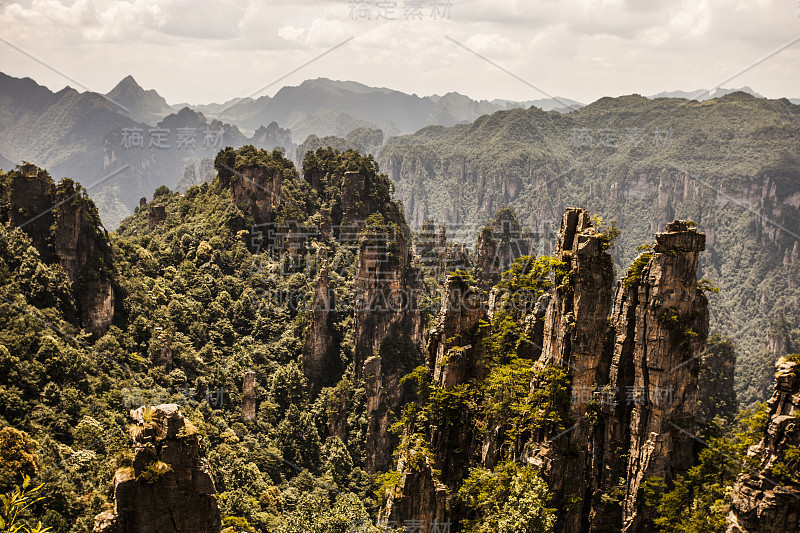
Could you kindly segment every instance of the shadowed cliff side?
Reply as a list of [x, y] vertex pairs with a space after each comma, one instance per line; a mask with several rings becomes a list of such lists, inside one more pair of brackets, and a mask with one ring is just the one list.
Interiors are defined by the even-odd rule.
[[[616, 235], [615, 226], [592, 220], [584, 209], [568, 208], [564, 213], [554, 258], [520, 257], [486, 296], [466, 274], [450, 274], [437, 329], [431, 334], [427, 369], [415, 370], [418, 400], [400, 418], [404, 429], [396, 469], [384, 479], [385, 501], [381, 516], [389, 520], [422, 520], [428, 527], [448, 519], [472, 531], [496, 522], [481, 522], [494, 511], [479, 500], [492, 493], [481, 479], [528, 480], [533, 494], [537, 485], [532, 469], [548, 484], [555, 531], [567, 533], [612, 529], [634, 532], [654, 532], [652, 510], [644, 504], [642, 483], [655, 476], [669, 483], [694, 464], [694, 425], [697, 406], [698, 359], [707, 335], [707, 301], [696, 279], [699, 252], [704, 249], [704, 238], [689, 222], [668, 223], [666, 232], [657, 234], [655, 246], [638, 259], [613, 291], [613, 263], [608, 251]], [[468, 293], [483, 299], [484, 306], [464, 306]], [[551, 524], [545, 508], [537, 523]], [[616, 500], [607, 496], [622, 491], [624, 496]]]
[[755, 467], [740, 476], [733, 489], [731, 508], [727, 518], [727, 533], [774, 533], [796, 531], [800, 522], [800, 496], [798, 466], [800, 443], [800, 426], [797, 419], [797, 414], [800, 407], [800, 358], [793, 356], [790, 361], [783, 357], [776, 365], [774, 392], [767, 404], [768, 416], [765, 433], [761, 442], [748, 450], [748, 460], [753, 461]]

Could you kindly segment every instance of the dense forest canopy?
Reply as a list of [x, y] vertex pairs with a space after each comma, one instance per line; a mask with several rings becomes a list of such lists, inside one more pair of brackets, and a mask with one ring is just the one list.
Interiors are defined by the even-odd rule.
[[[357, 523], [367, 530], [398, 481], [398, 471], [366, 472], [368, 390], [354, 367], [354, 319], [352, 298], [358, 249], [366, 240], [348, 240], [324, 230], [355, 221], [362, 231], [392, 225], [402, 237], [390, 251], [401, 265], [410, 235], [402, 204], [394, 199], [394, 185], [371, 156], [322, 146], [307, 154], [300, 173], [280, 151], [222, 149], [216, 159], [217, 177], [180, 194], [162, 186], [106, 239], [116, 308], [108, 330], [96, 335], [82, 327], [76, 285], [59, 263], [38, 249], [29, 227], [12, 224], [10, 188], [24, 177], [21, 169], [0, 175], [3, 222], [0, 233], [0, 492], [9, 493], [29, 475], [40, 496], [20, 517], [62, 533], [92, 531], [94, 517], [112, 504], [115, 472], [131, 466], [129, 409], [174, 402], [203, 438], [214, 475], [225, 531], [344, 532]], [[423, 469], [431, 453], [422, 436], [432, 428], [459, 428], [467, 413], [480, 432], [499, 424], [503, 434], [503, 461], [491, 468], [473, 465], [455, 497], [471, 517], [456, 526], [466, 531], [549, 531], [555, 519], [548, 488], [535, 466], [515, 462], [512, 443], [519, 435], [568, 429], [569, 382], [563, 369], [534, 370], [526, 358], [522, 320], [532, 303], [513, 300], [519, 289], [538, 297], [553, 288], [554, 275], [564, 277], [563, 264], [551, 256], [522, 255], [506, 267], [493, 289], [505, 298], [490, 319], [479, 324], [487, 355], [486, 379], [450, 388], [441, 387], [404, 343], [379, 355], [401, 359], [409, 401], [390, 417], [398, 442], [394, 458], [411, 454]], [[721, 531], [730, 488], [741, 469], [748, 447], [759, 441], [765, 419], [763, 405], [738, 415], [724, 369], [733, 366], [734, 345], [715, 336], [704, 364], [709, 393], [702, 397], [705, 424], [700, 435], [712, 444], [700, 452], [698, 465], [673, 485], [650, 479], [649, 496], [661, 532]], [[281, 203], [270, 215], [277, 228], [296, 224], [318, 229], [303, 236], [295, 249], [260, 246], [251, 211], [233, 201], [231, 191], [248, 167], [281, 177]], [[341, 300], [326, 320], [339, 370], [319, 388], [310, 387], [303, 356], [312, 321], [316, 285], [326, 265], [329, 284]], [[433, 325], [445, 282], [476, 288], [476, 268], [437, 275], [418, 260], [402, 268], [421, 269], [420, 281], [428, 299], [425, 321]], [[514, 110], [454, 128], [455, 135], [473, 129], [528, 128], [533, 115], [546, 123], [556, 118], [534, 110]], [[242, 420], [243, 377], [255, 371], [257, 414], [253, 421]], [[436, 140], [444, 129], [431, 127], [416, 136]], [[506, 163], [514, 150], [489, 142]], [[86, 223], [105, 236], [93, 208]], [[390, 159], [407, 141], [399, 139], [383, 157]], [[796, 482], [791, 464], [776, 474]], [[623, 493], [604, 494], [613, 505], [621, 505]], [[355, 175], [363, 178], [360, 191], [347, 187]], [[76, 201], [94, 206], [76, 185]], [[460, 150], [480, 149], [465, 140], [454, 145]], [[166, 216], [152, 223], [157, 205]], [[528, 386], [534, 378], [542, 385], [535, 391]], [[708, 528], [696, 529], [701, 518]]]

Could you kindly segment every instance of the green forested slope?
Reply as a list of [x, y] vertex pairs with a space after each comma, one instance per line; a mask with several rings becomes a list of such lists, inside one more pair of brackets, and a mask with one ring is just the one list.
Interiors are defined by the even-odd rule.
[[798, 341], [798, 263], [800, 228], [800, 108], [786, 100], [764, 100], [739, 92], [699, 103], [665, 98], [650, 100], [636, 95], [603, 99], [567, 115], [535, 109], [504, 111], [481, 117], [472, 124], [448, 128], [432, 126], [411, 135], [390, 139], [377, 159], [395, 183], [412, 227], [430, 218], [441, 223], [479, 228], [499, 208], [510, 204], [534, 234], [534, 250], [548, 253], [564, 206], [584, 206], [608, 220], [615, 219], [622, 231], [614, 254], [618, 273], [637, 256], [637, 248], [674, 218], [694, 220], [707, 235], [707, 251], [702, 256], [700, 276], [709, 278], [721, 291], [712, 298], [712, 329], [737, 341], [739, 356], [737, 392], [744, 403], [765, 399], [776, 354], [795, 348]]
[[[310, 398], [300, 363], [316, 266], [287, 272], [282, 257], [251, 251], [250, 230], [253, 218], [231, 201], [231, 193], [215, 179], [213, 183], [191, 187], [184, 196], [159, 187], [151, 203], [123, 222], [111, 239], [117, 308], [113, 325], [100, 339], [80, 331], [74, 318], [74, 287], [59, 265], [44, 262], [24, 230], [4, 223], [0, 228], [0, 437], [0, 493], [5, 493], [26, 474], [43, 484], [42, 500], [30, 510], [56, 531], [91, 531], [94, 516], [112, 501], [114, 470], [131, 463], [128, 410], [143, 405], [176, 402], [184, 415], [198, 427], [208, 448], [225, 525], [235, 531], [304, 529], [313, 519], [333, 532], [376, 511], [373, 479], [358, 466], [363, 463], [364, 391], [352, 378], [352, 310], [335, 316], [333, 327], [341, 332], [340, 351], [346, 371], [316, 398]], [[322, 205], [333, 206], [342, 199], [332, 195], [320, 200], [279, 152], [257, 151], [251, 147], [239, 151], [243, 163], [284, 169], [284, 203], [276, 219], [311, 219]], [[335, 176], [352, 169], [367, 173], [369, 190], [387, 217], [403, 217], [388, 195], [392, 184], [377, 172], [373, 162], [354, 153], [321, 150], [313, 164]], [[259, 379], [256, 391], [259, 418], [253, 423], [242, 423], [242, 379], [245, 371], [255, 371]], [[343, 412], [349, 442], [328, 436], [328, 415]], [[156, 202], [166, 206], [167, 220], [148, 230], [148, 208]], [[352, 269], [331, 273], [333, 286], [352, 284]], [[353, 253], [329, 241], [331, 257]], [[275, 294], [294, 293], [297, 299], [278, 302]]]

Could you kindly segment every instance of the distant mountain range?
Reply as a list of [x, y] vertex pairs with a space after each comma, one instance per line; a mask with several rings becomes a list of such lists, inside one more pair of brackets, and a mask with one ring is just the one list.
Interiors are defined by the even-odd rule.
[[525, 108], [535, 105], [544, 110], [565, 110], [582, 107], [580, 102], [559, 98], [523, 102], [474, 100], [457, 92], [422, 97], [384, 88], [371, 87], [352, 81], [337, 81], [324, 78], [305, 81], [298, 86], [281, 88], [273, 97], [263, 96], [256, 99], [249, 98], [237, 99], [221, 104], [198, 105], [180, 104], [218, 119], [236, 125], [244, 130], [251, 130], [263, 124], [275, 121], [291, 129], [295, 142], [303, 142], [310, 134], [344, 136], [356, 127], [381, 128], [387, 137], [413, 132], [430, 125], [452, 125], [471, 122], [482, 115], [513, 108]]
[[174, 189], [181, 178], [183, 188], [194, 184], [184, 173], [186, 167], [202, 168], [204, 159], [212, 159], [222, 147], [250, 144], [269, 149], [282, 145], [290, 153], [295, 148], [287, 131], [273, 123], [259, 128], [250, 136], [244, 135], [236, 126], [208, 118], [188, 108], [175, 112], [156, 91], [142, 89], [129, 75], [106, 95], [90, 92], [80, 93], [69, 87], [55, 93], [28, 78], [19, 79], [0, 73], [0, 168], [10, 169], [24, 160], [45, 168], [57, 179], [64, 176], [74, 178], [87, 187], [109, 229], [114, 229], [123, 218], [131, 214], [142, 197], [150, 195], [157, 186], [165, 184]]
[[55, 93], [28, 78], [20, 79], [0, 73], [0, 168], [9, 169], [25, 160], [49, 169], [55, 177], [70, 176], [88, 186], [106, 224], [112, 229], [137, 206], [140, 198], [149, 194], [160, 185], [187, 187], [193, 183], [187, 168], [209, 168], [202, 159], [211, 158], [223, 147], [250, 144], [269, 149], [280, 146], [292, 157], [298, 143], [310, 136], [346, 135], [356, 129], [383, 129], [382, 139], [398, 134], [410, 133], [429, 125], [451, 125], [470, 122], [482, 115], [506, 109], [536, 105], [544, 109], [555, 109], [565, 104], [577, 108], [583, 104], [564, 99], [523, 102], [473, 100], [457, 93], [421, 97], [383, 88], [375, 88], [354, 82], [319, 79], [306, 81], [296, 87], [284, 87], [273, 97], [247, 98], [220, 104], [170, 106], [156, 90], [145, 90], [130, 76], [125, 77], [109, 93], [79, 92], [69, 87]]
[[765, 98], [764, 96], [757, 93], [748, 86], [736, 89], [731, 89], [719, 88], [715, 90], [701, 89], [689, 92], [679, 90], [667, 92], [663, 92], [647, 97], [651, 99], [660, 98], [681, 98], [691, 100], [703, 101], [714, 98], [718, 98], [736, 92], [743, 92], [759, 98]]
[[[520, 102], [505, 100], [475, 100], [456, 92], [422, 97], [386, 88], [376, 88], [352, 81], [338, 81], [322, 78], [305, 81], [298, 86], [284, 87], [271, 97], [235, 99], [221, 104], [170, 104], [155, 90], [142, 88], [132, 76], [126, 76], [107, 94], [77, 91], [67, 86], [56, 93], [28, 78], [20, 79], [0, 73], [0, 168], [8, 169], [25, 160], [49, 169], [55, 177], [71, 176], [88, 186], [104, 220], [111, 230], [136, 208], [140, 199], [160, 185], [184, 188], [192, 184], [191, 169], [210, 168], [203, 160], [214, 156], [221, 147], [250, 144], [269, 149], [280, 146], [294, 159], [296, 147], [312, 135], [318, 136], [305, 147], [332, 136], [382, 139], [412, 133], [428, 126], [450, 126], [470, 124], [482, 116], [513, 109], [535, 107], [545, 111], [565, 113], [585, 106], [579, 102], [561, 97]], [[677, 91], [649, 97], [688, 97], [702, 93]], [[720, 88], [715, 97], [732, 91]], [[747, 87], [742, 90], [760, 97]], [[712, 95], [697, 96], [702, 101]], [[380, 147], [369, 145], [376, 153]]]
[[127, 109], [127, 114], [133, 119], [146, 124], [154, 125], [167, 116], [175, 111], [180, 111], [180, 107], [169, 106], [164, 98], [159, 95], [154, 89], [145, 90], [129, 75], [119, 82], [106, 96], [113, 102]]

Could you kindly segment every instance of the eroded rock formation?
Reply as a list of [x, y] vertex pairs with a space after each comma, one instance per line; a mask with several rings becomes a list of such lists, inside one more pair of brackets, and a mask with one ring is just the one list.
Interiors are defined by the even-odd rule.
[[158, 224], [166, 219], [166, 212], [164, 204], [154, 204], [150, 209], [148, 213], [148, 229], [151, 230], [155, 228]]
[[244, 374], [243, 383], [242, 419], [246, 422], [251, 422], [256, 420], [256, 396], [255, 392], [256, 382], [256, 375], [254, 371], [249, 371]]
[[[561, 531], [579, 532], [585, 529], [593, 485], [591, 475], [595, 461], [595, 448], [592, 444], [596, 427], [587, 413], [590, 408], [589, 399], [596, 394], [602, 398], [602, 386], [607, 385], [607, 357], [608, 313], [612, 302], [613, 263], [604, 246], [604, 236], [593, 227], [588, 212], [582, 209], [569, 208], [564, 211], [555, 256], [566, 265], [566, 284], [564, 277], [556, 277], [556, 289], [548, 305], [544, 320], [542, 351], [538, 364], [565, 367], [572, 383], [572, 401], [569, 408], [570, 430], [561, 437], [550, 440], [551, 435], [536, 435], [529, 447], [532, 451], [528, 460], [534, 464], [540, 465], [551, 489], [555, 494], [555, 503], [560, 512], [559, 525]], [[535, 388], [541, 385], [535, 381], [530, 386]]]
[[[281, 186], [284, 174], [278, 170], [271, 172], [260, 166], [252, 166], [243, 168], [230, 179], [230, 188], [234, 204], [247, 206], [257, 225], [270, 222], [273, 211], [281, 204]], [[223, 187], [229, 185], [223, 183]]]
[[113, 319], [115, 304], [112, 283], [112, 253], [108, 235], [102, 225], [95, 205], [81, 186], [67, 177], [56, 185], [47, 172], [27, 163], [18, 171], [9, 172], [8, 190], [0, 190], [0, 197], [5, 197], [4, 205], [0, 211], [0, 220], [8, 220], [13, 225], [21, 227], [31, 238], [42, 258], [47, 262], [58, 262], [74, 284], [75, 299], [78, 306], [80, 325], [93, 334], [100, 336], [106, 331]]
[[[632, 385], [624, 384], [632, 399], [633, 408], [628, 423], [630, 434], [626, 494], [623, 509], [623, 532], [651, 531], [648, 521], [656, 510], [645, 506], [642, 485], [648, 478], [655, 476], [670, 482], [694, 464], [694, 426], [697, 409], [697, 380], [699, 369], [698, 360], [708, 332], [707, 300], [698, 286], [696, 277], [699, 255], [705, 244], [704, 235], [697, 232], [686, 223], [677, 221], [666, 225], [666, 232], [657, 234], [652, 256], [642, 270], [636, 288], [635, 310], [626, 310], [622, 313], [635, 321], [633, 338], [615, 339], [616, 345], [629, 343], [632, 360], [624, 363], [633, 369]], [[620, 330], [629, 330], [622, 320]]]
[[366, 443], [365, 469], [369, 472], [389, 469], [397, 438], [388, 433], [391, 412], [397, 412], [406, 399], [406, 392], [399, 384], [400, 379], [422, 361], [420, 347], [425, 333], [417, 300], [419, 271], [411, 266], [407, 235], [398, 228], [387, 226], [367, 226], [361, 236], [353, 288], [354, 300], [354, 359], [356, 376], [364, 379], [367, 392], [367, 418], [369, 422]]
[[768, 420], [764, 436], [760, 443], [748, 450], [748, 457], [758, 464], [754, 469], [740, 476], [733, 488], [731, 507], [727, 520], [727, 533], [774, 533], [796, 531], [800, 525], [800, 490], [795, 486], [787, 486], [783, 477], [786, 473], [776, 472], [775, 468], [781, 463], [797, 476], [797, 457], [791, 458], [786, 455], [791, 450], [796, 451], [800, 445], [800, 423], [796, 415], [800, 409], [800, 363], [781, 359], [776, 366], [776, 380], [773, 395], [767, 404]]
[[479, 286], [486, 289], [497, 283], [501, 275], [517, 257], [529, 254], [531, 236], [528, 232], [524, 232], [514, 212], [509, 208], [503, 208], [496, 213], [488, 225], [480, 231], [476, 247], [475, 262]]
[[320, 248], [319, 254], [321, 265], [315, 286], [311, 312], [311, 323], [303, 349], [303, 371], [308, 381], [309, 391], [312, 397], [316, 396], [322, 387], [332, 385], [335, 379], [342, 373], [342, 364], [339, 354], [339, 345], [334, 338], [333, 332], [333, 322], [335, 299], [335, 292], [330, 284], [327, 257], [324, 248]]
[[[400, 481], [387, 497], [387, 503], [381, 511], [381, 519], [390, 521], [421, 520], [423, 524], [445, 523], [453, 511], [454, 493], [468, 472], [469, 458], [479, 444], [472, 432], [468, 412], [462, 412], [460, 423], [432, 429], [428, 438], [434, 453], [435, 461], [421, 452], [412, 442], [405, 442], [396, 466]], [[488, 310], [479, 290], [470, 284], [470, 279], [461, 273], [451, 273], [448, 278], [436, 327], [430, 333], [426, 366], [432, 370], [433, 382], [444, 389], [467, 383], [470, 379], [484, 379], [484, 355], [481, 343], [480, 321], [486, 319]], [[419, 437], [404, 435], [405, 440]]]
[[[563, 367], [569, 379], [572, 396], [564, 432], [537, 431], [505, 449], [516, 460], [539, 467], [553, 495], [553, 506], [558, 509], [556, 532], [579, 533], [609, 527], [631, 533], [653, 531], [648, 508], [644, 507], [642, 482], [655, 475], [668, 483], [694, 463], [693, 427], [697, 406], [698, 359], [707, 334], [707, 302], [695, 279], [699, 254], [704, 248], [704, 236], [687, 223], [675, 221], [657, 235], [653, 251], [640, 256], [613, 292], [613, 263], [607, 251], [610, 236], [594, 227], [586, 210], [570, 208], [564, 212], [555, 255], [565, 266], [557, 272], [553, 290], [543, 295], [521, 321], [528, 336], [525, 352], [517, 355], [535, 361], [534, 368]], [[480, 465], [491, 469], [500, 459], [505, 437], [501, 427], [488, 429], [480, 443], [468, 429], [470, 420], [462, 420], [456, 429], [433, 428], [427, 438], [434, 459], [401, 457], [397, 465], [401, 483], [389, 493], [381, 517], [392, 520], [420, 519], [429, 524], [449, 516], [464, 517], [455, 493], [467, 472], [464, 458], [479, 450]], [[451, 277], [437, 328], [431, 334], [428, 364], [435, 387], [450, 388], [481, 377], [483, 364], [479, 329], [475, 328], [482, 315], [457, 304], [467, 290]], [[491, 291], [487, 313], [491, 317], [499, 295]], [[621, 491], [626, 494], [619, 502], [602, 496]], [[533, 391], [542, 386], [535, 376], [530, 386]]]
[[130, 412], [135, 423], [131, 429], [135, 452], [132, 466], [119, 468], [115, 474], [114, 508], [106, 510], [95, 518], [94, 533], [219, 533], [221, 526], [220, 515], [215, 494], [215, 487], [210, 466], [205, 456], [205, 448], [195, 426], [183, 417], [176, 404], [165, 404], [147, 408], [141, 407]]

